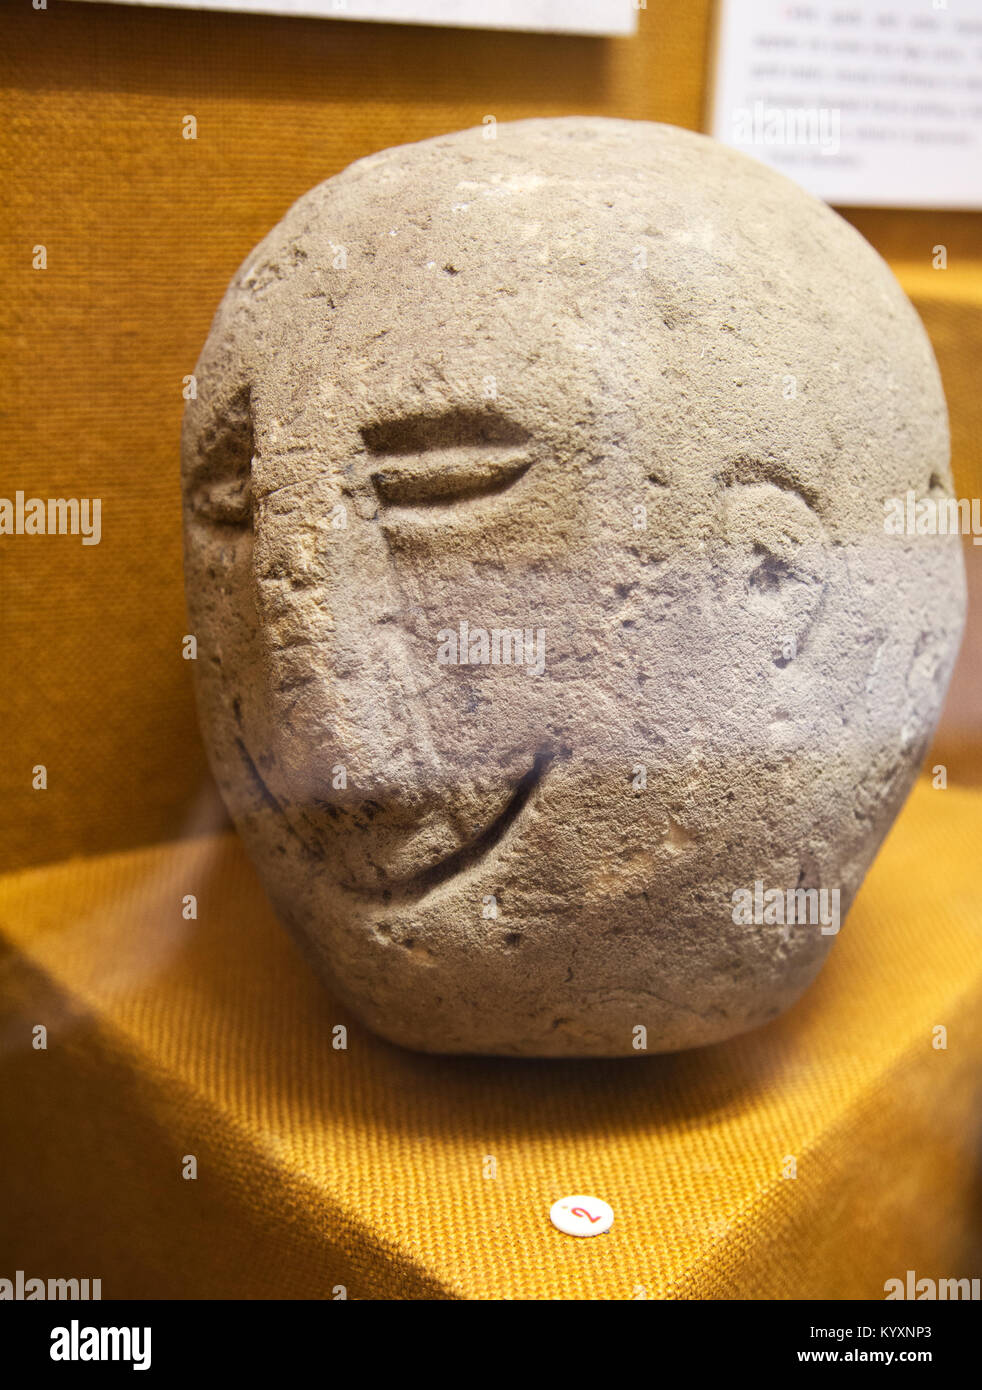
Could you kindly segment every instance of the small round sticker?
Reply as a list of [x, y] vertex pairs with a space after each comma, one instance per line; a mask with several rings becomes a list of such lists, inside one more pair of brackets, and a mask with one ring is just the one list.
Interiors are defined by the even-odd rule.
[[550, 1220], [559, 1230], [573, 1236], [593, 1236], [605, 1233], [610, 1229], [614, 1219], [613, 1209], [605, 1202], [593, 1196], [573, 1195], [559, 1200], [551, 1207]]

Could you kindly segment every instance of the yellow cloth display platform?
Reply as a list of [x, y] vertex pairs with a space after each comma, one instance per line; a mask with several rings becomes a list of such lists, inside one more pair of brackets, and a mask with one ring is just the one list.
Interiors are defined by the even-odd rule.
[[[102, 1278], [104, 1296], [324, 1297], [381, 1298], [550, 1299], [884, 1297], [884, 1282], [913, 1268], [920, 1277], [977, 1276], [979, 1064], [982, 1053], [982, 933], [977, 875], [982, 793], [920, 783], [879, 856], [819, 980], [792, 1011], [768, 1027], [727, 1044], [676, 1056], [573, 1063], [423, 1057], [372, 1037], [323, 992], [276, 923], [237, 838], [225, 834], [20, 871], [0, 880], [3, 994], [9, 999], [2, 1058], [5, 1229], [0, 1274]], [[616, 1219], [610, 1233], [586, 1241], [562, 1235], [549, 1224], [550, 1204], [567, 1193], [592, 1193], [611, 1203]], [[185, 895], [197, 895], [197, 920], [181, 916]], [[197, 1180], [181, 1177], [188, 1154], [197, 1158]], [[37, 1024], [47, 1028], [47, 1050], [32, 1046]], [[336, 1049], [336, 1024], [347, 1025], [347, 1049]]]
[[[4, 192], [12, 249], [0, 312], [12, 350], [5, 375], [6, 492], [103, 499], [103, 540], [2, 538], [0, 832], [0, 1205], [0, 1276], [102, 1278], [104, 1296], [319, 1296], [408, 1298], [881, 1297], [888, 1277], [979, 1275], [982, 910], [977, 868], [981, 830], [982, 548], [967, 544], [969, 628], [931, 760], [948, 765], [948, 791], [920, 784], [883, 849], [818, 982], [786, 1017], [734, 1043], [676, 1057], [569, 1063], [426, 1058], [377, 1041], [329, 1001], [277, 925], [235, 837], [188, 838], [220, 816], [196, 728], [184, 634], [178, 453], [183, 388], [231, 274], [295, 199], [363, 154], [461, 128], [531, 116], [597, 114], [701, 126], [707, 104], [713, 5], [694, 0], [641, 10], [637, 38], [602, 40], [99, 4], [7, 7], [0, 90], [5, 107]], [[949, 399], [956, 495], [982, 493], [982, 216], [966, 212], [854, 209], [845, 215], [888, 259], [929, 330]], [[548, 1223], [553, 1200], [591, 1192], [614, 1206], [612, 1231], [589, 1241], [563, 1236]], [[348, 1050], [333, 1048], [335, 1024], [348, 1025]], [[181, 917], [185, 895], [198, 896], [197, 920]], [[187, 1154], [198, 1158], [197, 1180], [181, 1178]], [[45, 764], [49, 787], [35, 790], [32, 768]], [[196, 116], [197, 140], [182, 137], [186, 114]], [[32, 266], [35, 245], [47, 247], [47, 269]], [[47, 1050], [32, 1047], [37, 1025], [47, 1028]], [[948, 269], [934, 269], [936, 245], [946, 246]], [[947, 1027], [947, 1050], [933, 1047], [935, 1027]]]

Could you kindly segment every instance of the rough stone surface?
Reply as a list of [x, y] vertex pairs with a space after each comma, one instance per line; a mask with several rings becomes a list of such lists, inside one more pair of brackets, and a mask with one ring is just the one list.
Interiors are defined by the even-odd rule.
[[[718, 1041], [774, 1018], [811, 982], [836, 936], [812, 924], [734, 920], [736, 890], [813, 888], [839, 894], [842, 919], [912, 782], [938, 714], [964, 619], [963, 565], [957, 538], [885, 533], [885, 499], [951, 495], [946, 409], [935, 361], [920, 322], [886, 265], [846, 221], [769, 169], [691, 132], [647, 123], [571, 117], [479, 128], [366, 157], [303, 197], [243, 264], [219, 309], [199, 363], [183, 439], [187, 582], [200, 709], [215, 773], [276, 910], [342, 1001], [384, 1037], [427, 1051], [542, 1055], [645, 1055]], [[468, 665], [443, 662], [463, 621], [474, 630], [530, 630], [525, 664], [485, 663], [477, 631]]]

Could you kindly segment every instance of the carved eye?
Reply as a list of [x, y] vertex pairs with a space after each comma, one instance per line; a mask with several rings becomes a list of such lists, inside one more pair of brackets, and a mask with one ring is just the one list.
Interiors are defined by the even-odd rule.
[[370, 455], [370, 478], [380, 503], [387, 508], [435, 508], [479, 500], [503, 492], [517, 482], [531, 466], [527, 433], [506, 419], [490, 413], [454, 411], [437, 416], [411, 416], [362, 429], [362, 436]]
[[244, 528], [251, 523], [253, 502], [251, 476], [254, 439], [248, 387], [243, 387], [232, 399], [219, 417], [200, 431], [196, 440], [192, 457], [189, 499], [192, 513], [197, 518], [217, 526]]
[[450, 449], [432, 452], [414, 459], [404, 468], [391, 467], [373, 472], [372, 481], [380, 501], [391, 506], [445, 506], [455, 502], [479, 498], [504, 491], [527, 471], [531, 461], [523, 454], [505, 455], [493, 450], [487, 450], [487, 457], [481, 457], [478, 451], [466, 449]]

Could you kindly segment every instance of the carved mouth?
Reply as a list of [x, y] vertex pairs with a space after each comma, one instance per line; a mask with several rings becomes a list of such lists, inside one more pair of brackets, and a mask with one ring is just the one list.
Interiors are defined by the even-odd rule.
[[[418, 899], [455, 876], [475, 867], [488, 857], [501, 842], [529, 802], [556, 755], [552, 750], [543, 750], [536, 756], [533, 765], [517, 784], [507, 804], [497, 817], [474, 838], [435, 863], [415, 874], [399, 880], [389, 880], [371, 893], [385, 901]], [[364, 888], [349, 883], [344, 885], [348, 890], [365, 892]]]

